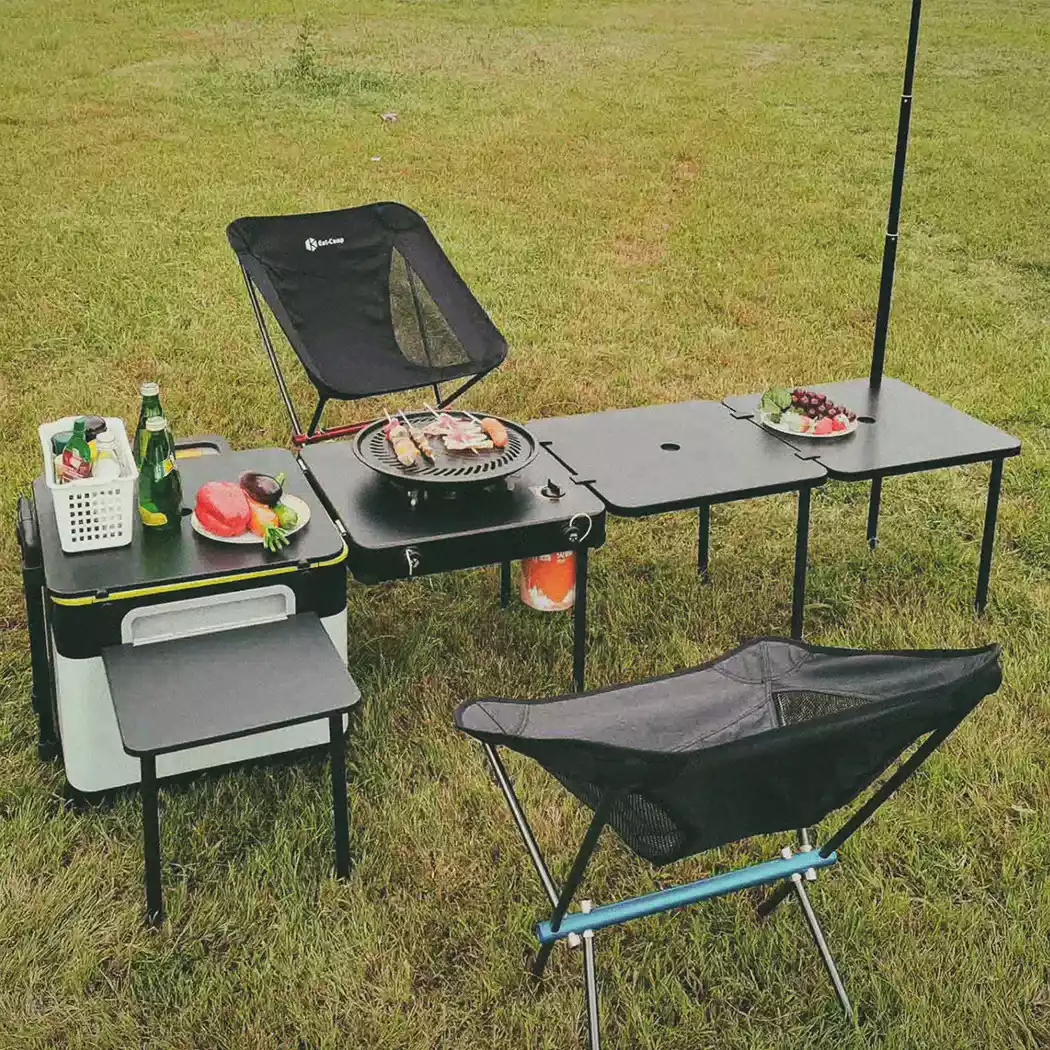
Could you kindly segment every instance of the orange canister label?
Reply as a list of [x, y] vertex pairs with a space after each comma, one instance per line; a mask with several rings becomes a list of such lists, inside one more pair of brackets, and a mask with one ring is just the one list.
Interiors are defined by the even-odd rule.
[[542, 611], [563, 611], [573, 608], [575, 597], [576, 556], [572, 551], [524, 559], [521, 563], [521, 581], [520, 594], [522, 602], [531, 608]]

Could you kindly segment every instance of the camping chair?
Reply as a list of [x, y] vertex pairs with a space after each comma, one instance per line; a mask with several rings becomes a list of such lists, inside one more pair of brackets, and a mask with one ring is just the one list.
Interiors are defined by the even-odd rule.
[[[767, 916], [793, 889], [844, 1011], [852, 1017], [849, 1000], [805, 890], [805, 882], [838, 859], [837, 851], [918, 768], [984, 696], [996, 691], [1001, 681], [998, 646], [956, 651], [873, 652], [815, 646], [785, 638], [752, 639], [703, 667], [634, 684], [542, 701], [480, 699], [461, 705], [454, 716], [457, 727], [480, 741], [554, 911], [535, 928], [540, 947], [532, 971], [540, 976], [557, 940], [583, 945], [587, 1028], [591, 1050], [599, 1050], [599, 1032], [593, 941], [596, 930], [751, 887], [780, 884], [758, 910]], [[605, 825], [611, 826], [631, 850], [654, 865], [663, 865], [747, 836], [807, 828], [852, 801], [899, 759], [896, 769], [820, 848], [810, 845], [806, 831], [800, 832], [801, 853], [786, 847], [779, 858], [595, 908], [585, 899], [577, 913], [568, 911]], [[558, 891], [496, 750], [501, 745], [534, 758], [594, 814], [562, 889]], [[905, 760], [902, 753], [925, 737]]]
[[[507, 352], [506, 342], [452, 265], [422, 218], [403, 204], [388, 202], [320, 213], [235, 219], [227, 228], [228, 240], [238, 257], [260, 333], [293, 428], [293, 443], [301, 445], [358, 431], [364, 423], [319, 430], [324, 406], [330, 399], [351, 400], [432, 385], [437, 406], [444, 407], [502, 362]], [[318, 402], [308, 429], [304, 432], [289, 392], [260, 306], [261, 293], [317, 391]], [[467, 377], [467, 381], [443, 398], [439, 384]]]

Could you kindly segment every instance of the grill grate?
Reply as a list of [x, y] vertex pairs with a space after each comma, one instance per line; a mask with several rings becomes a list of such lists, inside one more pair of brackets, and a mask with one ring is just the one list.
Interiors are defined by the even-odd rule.
[[[372, 469], [409, 486], [426, 485], [467, 485], [490, 482], [520, 471], [535, 457], [537, 450], [536, 442], [525, 429], [514, 423], [500, 419], [509, 434], [506, 448], [477, 452], [451, 452], [445, 449], [443, 439], [439, 437], [428, 438], [435, 457], [432, 464], [420, 456], [412, 467], [405, 467], [398, 460], [383, 432], [386, 422], [384, 418], [373, 423], [359, 433], [354, 444], [355, 453], [361, 461]], [[421, 429], [434, 418], [430, 413], [408, 412], [407, 417], [411, 423]], [[448, 415], [465, 417], [463, 413], [453, 412]]]

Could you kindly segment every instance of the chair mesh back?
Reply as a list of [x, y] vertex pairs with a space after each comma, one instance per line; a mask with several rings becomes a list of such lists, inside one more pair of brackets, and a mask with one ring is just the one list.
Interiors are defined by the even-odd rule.
[[480, 700], [461, 706], [456, 715], [457, 726], [475, 737], [533, 756], [582, 802], [593, 808], [608, 789], [626, 790], [608, 822], [633, 850], [653, 863], [665, 863], [747, 836], [810, 826], [858, 796], [912, 744], [928, 732], [954, 726], [981, 698], [997, 689], [1001, 679], [996, 645], [977, 650], [874, 653], [814, 646], [788, 639], [757, 639], [699, 669], [618, 688], [545, 701]]
[[421, 217], [403, 204], [381, 203], [343, 210], [301, 215], [241, 218], [230, 224], [226, 234], [246, 272], [270, 308], [318, 391], [325, 397], [351, 399], [423, 386], [484, 372], [498, 365], [506, 355], [506, 342], [449, 261]]

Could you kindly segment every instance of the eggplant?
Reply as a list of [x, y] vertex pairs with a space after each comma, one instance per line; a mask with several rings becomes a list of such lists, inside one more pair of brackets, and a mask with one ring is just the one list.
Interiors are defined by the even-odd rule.
[[283, 473], [276, 477], [253, 471], [245, 471], [240, 475], [239, 484], [249, 498], [261, 504], [272, 507], [281, 501], [283, 494], [282, 482], [284, 478]]

